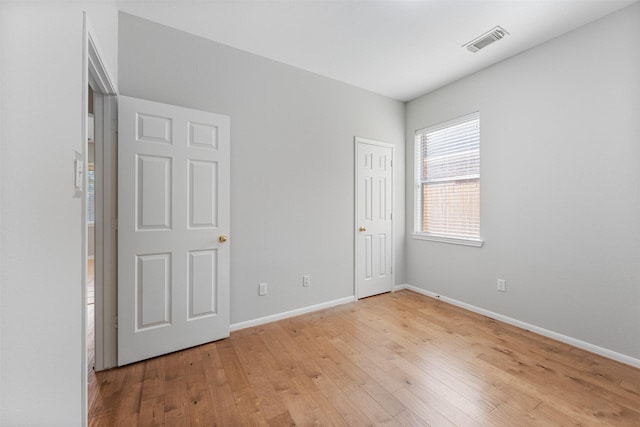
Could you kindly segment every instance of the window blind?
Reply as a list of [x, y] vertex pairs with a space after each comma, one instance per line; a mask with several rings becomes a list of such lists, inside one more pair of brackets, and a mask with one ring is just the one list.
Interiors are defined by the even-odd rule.
[[416, 211], [415, 232], [433, 236], [458, 239], [478, 240], [480, 236], [480, 122], [479, 113], [475, 113], [457, 119], [416, 131]]

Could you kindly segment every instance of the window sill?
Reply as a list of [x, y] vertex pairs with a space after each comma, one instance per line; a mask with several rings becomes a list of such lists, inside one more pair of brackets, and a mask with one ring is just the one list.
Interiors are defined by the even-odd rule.
[[478, 247], [482, 247], [485, 241], [481, 240], [477, 240], [458, 238], [439, 236], [430, 235], [422, 233], [413, 233], [412, 236], [415, 239], [420, 240], [424, 240], [443, 243], [462, 245], [467, 246]]

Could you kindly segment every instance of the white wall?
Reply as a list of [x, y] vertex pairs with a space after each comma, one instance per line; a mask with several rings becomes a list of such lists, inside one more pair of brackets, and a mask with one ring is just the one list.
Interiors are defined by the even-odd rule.
[[[125, 14], [120, 14], [119, 65], [120, 91], [126, 95], [229, 115], [231, 119], [231, 322], [237, 323], [354, 295], [354, 137], [359, 136], [395, 143], [397, 159], [404, 159], [404, 104], [342, 83]], [[400, 160], [396, 172], [396, 284], [404, 281], [404, 170]], [[258, 282], [269, 282], [269, 295], [258, 297]], [[311, 274], [310, 288], [302, 288], [303, 274]]]
[[[413, 101], [406, 106], [407, 234], [413, 230], [413, 133], [417, 129], [475, 111], [481, 114], [481, 233], [486, 242], [481, 249], [416, 240], [407, 237], [407, 277], [409, 284], [640, 360], [640, 176], [640, 48], [640, 3], [632, 6]], [[507, 293], [496, 292], [496, 278], [507, 279]]]
[[2, 249], [1, 272], [2, 297], [0, 311], [0, 426], [73, 426], [82, 424], [82, 390], [87, 387], [82, 378], [87, 366], [82, 366], [82, 323], [83, 304], [81, 292], [83, 286], [82, 219], [81, 200], [72, 198], [72, 163], [74, 150], [82, 152], [85, 144], [81, 129], [82, 118], [83, 65], [82, 61], [83, 9], [87, 10], [114, 80], [117, 65], [117, 10], [113, 2], [3, 2], [0, 11], [1, 81], [2, 118], [0, 158], [1, 202], [0, 215], [2, 219], [0, 241]]

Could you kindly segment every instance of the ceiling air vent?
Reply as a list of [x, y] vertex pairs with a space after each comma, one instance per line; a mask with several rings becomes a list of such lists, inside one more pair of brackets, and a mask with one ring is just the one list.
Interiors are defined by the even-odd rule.
[[497, 26], [480, 36], [462, 46], [467, 48], [470, 52], [477, 52], [483, 48], [505, 37], [509, 33], [500, 26]]

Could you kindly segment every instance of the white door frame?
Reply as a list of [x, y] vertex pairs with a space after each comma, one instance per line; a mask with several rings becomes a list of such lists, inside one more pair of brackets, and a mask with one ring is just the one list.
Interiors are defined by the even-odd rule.
[[393, 167], [393, 162], [395, 158], [395, 145], [388, 143], [356, 136], [354, 139], [354, 216], [353, 230], [354, 236], [354, 285], [353, 290], [355, 299], [358, 299], [357, 285], [358, 281], [358, 237], [359, 233], [358, 228], [359, 213], [358, 200], [359, 182], [358, 178], [359, 174], [358, 157], [358, 144], [365, 144], [383, 147], [390, 148], [392, 153], [391, 196], [392, 209], [391, 218], [391, 265], [392, 283], [390, 291], [393, 291], [395, 284], [395, 241], [394, 237], [395, 219], [394, 213], [395, 201], [395, 193], [394, 188], [395, 176], [395, 167]]
[[[104, 321], [115, 315], [115, 290], [116, 266], [114, 254], [116, 238], [115, 224], [105, 219], [113, 218], [110, 213], [115, 210], [115, 192], [118, 188], [112, 183], [117, 175], [112, 172], [117, 169], [116, 158], [112, 156], [116, 149], [116, 136], [114, 124], [117, 89], [107, 70], [97, 40], [96, 34], [85, 11], [83, 17], [83, 35], [82, 72], [81, 131], [84, 165], [88, 164], [88, 89], [90, 85], [94, 91], [94, 103], [96, 108], [94, 112], [96, 149], [101, 146], [100, 154], [96, 151], [96, 175], [101, 174], [96, 183], [100, 186], [101, 200], [96, 202], [95, 257], [95, 276], [96, 296], [95, 314], [96, 370], [104, 369], [115, 365], [116, 345], [114, 323]], [[82, 424], [86, 425], [88, 418], [87, 328], [87, 258], [88, 254], [87, 205], [86, 191], [82, 191], [81, 258], [81, 333], [81, 356]], [[83, 179], [83, 188], [86, 188], [86, 173]]]
[[115, 96], [94, 91], [95, 147], [95, 196], [95, 255], [94, 259], [95, 311], [95, 370], [99, 371], [116, 366], [117, 335], [115, 327], [117, 312], [117, 204], [117, 166], [116, 123], [117, 117]]

